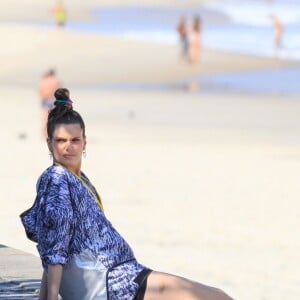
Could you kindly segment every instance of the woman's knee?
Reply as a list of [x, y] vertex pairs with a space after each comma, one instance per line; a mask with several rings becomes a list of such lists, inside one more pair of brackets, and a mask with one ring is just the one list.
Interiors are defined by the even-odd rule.
[[158, 293], [158, 294], [162, 294], [166, 292], [166, 290], [177, 287], [179, 287], [180, 283], [180, 280], [175, 276], [164, 273], [154, 271], [150, 273], [150, 274], [147, 281], [147, 290]]
[[166, 299], [199, 299], [192, 297], [193, 291], [193, 282], [181, 277], [176, 276], [164, 273], [156, 272], [152, 272], [148, 278], [147, 284], [146, 295], [145, 300], [150, 299], [163, 299], [159, 297], [163, 297]]
[[152, 272], [148, 278], [147, 284], [146, 295], [145, 300], [160, 299], [178, 299], [201, 300], [233, 300], [221, 290], [213, 287], [207, 286], [197, 282], [184, 278], [164, 273], [156, 272]]

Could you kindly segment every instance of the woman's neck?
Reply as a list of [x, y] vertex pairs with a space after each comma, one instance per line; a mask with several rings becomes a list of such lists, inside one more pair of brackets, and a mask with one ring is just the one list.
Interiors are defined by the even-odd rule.
[[66, 166], [56, 161], [54, 161], [54, 164], [61, 166], [68, 170], [75, 175], [79, 177], [81, 177], [81, 170], [80, 166], [75, 168], [69, 167]]

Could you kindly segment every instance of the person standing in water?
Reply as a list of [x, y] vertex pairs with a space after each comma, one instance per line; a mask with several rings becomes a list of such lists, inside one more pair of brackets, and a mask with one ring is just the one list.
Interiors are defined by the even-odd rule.
[[284, 31], [284, 26], [282, 22], [279, 17], [275, 16], [276, 15], [271, 15], [270, 17], [272, 21], [273, 31], [274, 32], [273, 37], [273, 41], [275, 50], [278, 50], [282, 48], [282, 42]]
[[202, 23], [200, 17], [201, 16], [195, 16], [192, 23], [192, 27], [190, 36], [189, 47], [189, 60], [191, 64], [196, 65], [199, 61], [200, 52], [201, 46], [201, 39], [202, 27]]
[[182, 60], [187, 61], [188, 61], [188, 49], [189, 45], [188, 38], [188, 33], [186, 21], [186, 17], [183, 15], [182, 15], [179, 20], [178, 24], [176, 28], [177, 33], [178, 33], [180, 45], [180, 56]]

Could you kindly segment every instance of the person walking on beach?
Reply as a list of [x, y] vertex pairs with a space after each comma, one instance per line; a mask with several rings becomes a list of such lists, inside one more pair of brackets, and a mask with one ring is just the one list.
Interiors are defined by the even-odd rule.
[[178, 33], [180, 45], [180, 56], [182, 60], [187, 61], [188, 61], [188, 49], [189, 45], [188, 38], [188, 33], [186, 21], [186, 17], [183, 15], [182, 15], [179, 20], [178, 24], [176, 28], [177, 33]]
[[49, 111], [49, 110], [53, 108], [53, 104], [55, 97], [54, 98], [54, 93], [57, 89], [61, 87], [61, 83], [59, 79], [57, 78], [56, 73], [54, 69], [50, 69], [43, 75], [39, 83], [38, 92], [41, 104], [41, 130], [42, 138], [44, 139], [47, 137], [46, 128], [47, 119]]
[[28, 238], [37, 243], [37, 248], [39, 252], [44, 270], [41, 283], [40, 300], [57, 300], [59, 294], [65, 300], [169, 300], [228, 300], [232, 299], [220, 290], [200, 283], [177, 276], [152, 270], [138, 262], [130, 246], [112, 225], [105, 214], [102, 201], [95, 187], [81, 169], [82, 156], [86, 153], [87, 142], [85, 124], [80, 114], [73, 109], [73, 102], [70, 98], [69, 90], [60, 87], [55, 93], [55, 106], [48, 115], [47, 130], [47, 143], [49, 151], [53, 159], [53, 164], [42, 173], [37, 182], [37, 196], [32, 207], [20, 215], [23, 224]]
[[64, 27], [66, 20], [66, 10], [65, 8], [62, 0], [59, 0], [53, 8], [53, 10], [52, 10], [55, 23], [59, 28]]
[[284, 27], [282, 22], [279, 17], [275, 16], [276, 15], [271, 15], [270, 17], [272, 21], [273, 29], [274, 33], [273, 37], [273, 41], [275, 49], [278, 50], [282, 48], [282, 42], [284, 30]]
[[199, 61], [201, 43], [202, 23], [200, 17], [201, 16], [195, 16], [193, 20], [191, 32], [190, 36], [189, 49], [189, 60], [191, 64], [196, 65]]

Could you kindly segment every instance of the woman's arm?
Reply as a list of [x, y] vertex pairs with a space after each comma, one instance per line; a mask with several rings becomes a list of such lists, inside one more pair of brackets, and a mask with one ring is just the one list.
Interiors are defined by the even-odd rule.
[[43, 194], [44, 200], [42, 210], [40, 208], [37, 226], [37, 233], [38, 249], [42, 262], [43, 266], [48, 266], [46, 279], [47, 285], [47, 300], [57, 300], [59, 292], [62, 275], [62, 266], [68, 262], [70, 241], [72, 236], [71, 226], [73, 221], [73, 212], [67, 176], [63, 170], [49, 169], [55, 173], [49, 175], [48, 181], [46, 181], [47, 189]]
[[60, 285], [62, 274], [62, 265], [58, 264], [54, 265], [48, 265], [47, 285], [47, 300], [58, 300], [58, 297]]
[[47, 300], [47, 274], [44, 270], [42, 277], [40, 290], [39, 295], [39, 300]]

